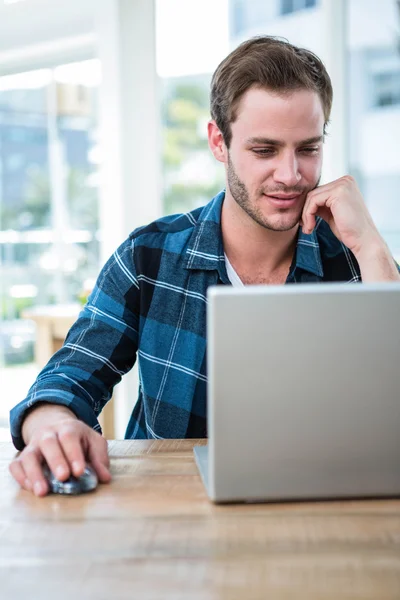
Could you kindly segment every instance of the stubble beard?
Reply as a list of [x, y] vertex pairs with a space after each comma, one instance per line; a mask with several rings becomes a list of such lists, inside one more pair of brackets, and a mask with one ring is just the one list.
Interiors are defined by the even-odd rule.
[[291, 230], [299, 223], [301, 216], [307, 193], [319, 185], [320, 177], [315, 186], [309, 189], [299, 188], [294, 187], [290, 188], [281, 187], [273, 190], [257, 189], [256, 194], [257, 198], [266, 193], [273, 194], [273, 192], [298, 193], [304, 193], [304, 200], [302, 205], [297, 214], [288, 215], [286, 209], [277, 209], [276, 215], [282, 214], [282, 219], [275, 218], [273, 223], [269, 217], [264, 215], [262, 211], [255, 203], [251, 201], [249, 193], [244, 183], [238, 176], [229, 155], [228, 154], [227, 176], [227, 180], [230, 192], [235, 201], [249, 217], [262, 227], [271, 231], [282, 232]]

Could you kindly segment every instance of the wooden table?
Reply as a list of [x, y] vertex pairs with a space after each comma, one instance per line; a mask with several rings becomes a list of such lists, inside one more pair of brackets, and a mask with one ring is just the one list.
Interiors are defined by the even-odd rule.
[[39, 499], [19, 489], [8, 473], [8, 464], [15, 452], [9, 443], [0, 443], [0, 599], [151, 600], [248, 600], [317, 599], [398, 600], [400, 596], [400, 500], [215, 506], [208, 502], [193, 459], [192, 440], [166, 441], [110, 441], [109, 448], [112, 461], [113, 483], [100, 487], [95, 493], [77, 497], [49, 496]]

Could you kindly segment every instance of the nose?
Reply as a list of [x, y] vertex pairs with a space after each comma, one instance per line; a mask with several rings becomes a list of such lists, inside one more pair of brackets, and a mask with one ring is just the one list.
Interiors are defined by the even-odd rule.
[[274, 181], [277, 183], [281, 183], [288, 187], [296, 185], [300, 181], [301, 177], [298, 168], [298, 161], [296, 155], [292, 152], [287, 152], [277, 158], [277, 163], [274, 172]]

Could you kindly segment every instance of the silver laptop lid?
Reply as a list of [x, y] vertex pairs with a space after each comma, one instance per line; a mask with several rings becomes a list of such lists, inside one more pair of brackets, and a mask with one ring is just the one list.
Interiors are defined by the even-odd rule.
[[208, 292], [208, 421], [209, 443], [209, 496], [215, 500], [265, 499], [394, 494], [400, 492], [400, 283], [374, 285], [316, 284], [285, 286], [248, 286], [241, 289], [222, 286], [210, 288]]

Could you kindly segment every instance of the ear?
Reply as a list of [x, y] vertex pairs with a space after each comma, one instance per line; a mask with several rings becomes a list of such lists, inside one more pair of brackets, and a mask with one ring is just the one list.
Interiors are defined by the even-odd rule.
[[216, 159], [221, 162], [226, 163], [228, 160], [228, 149], [227, 149], [221, 132], [213, 119], [208, 124], [208, 141], [210, 149]]

